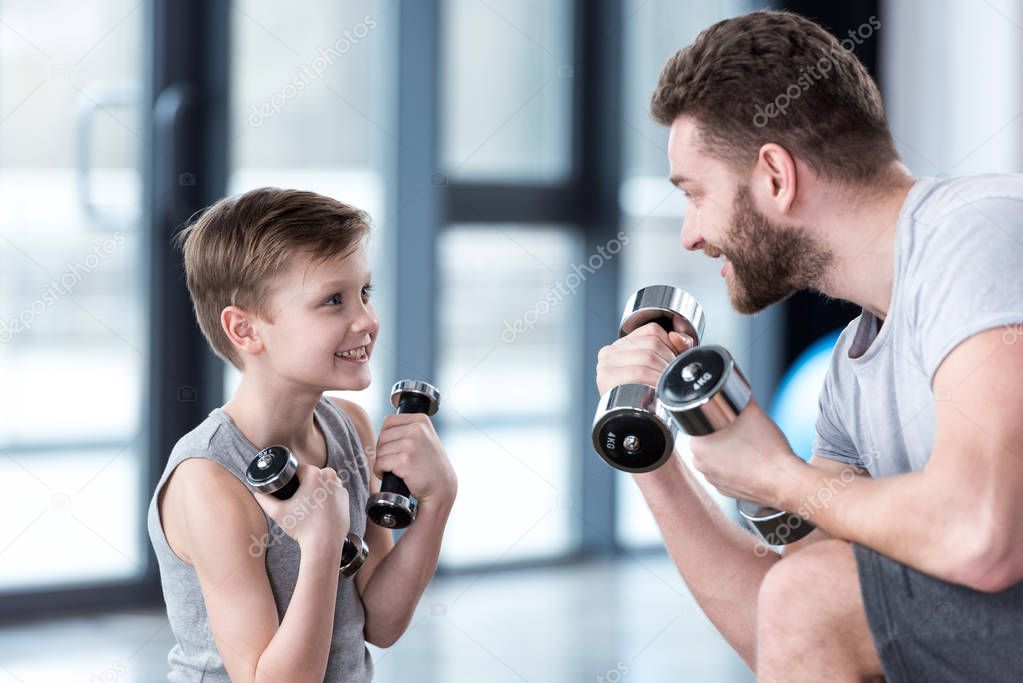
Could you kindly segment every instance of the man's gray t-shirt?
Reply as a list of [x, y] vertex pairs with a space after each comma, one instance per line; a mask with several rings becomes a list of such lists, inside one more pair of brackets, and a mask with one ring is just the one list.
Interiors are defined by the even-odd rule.
[[913, 185], [900, 211], [895, 235], [895, 267], [891, 306], [879, 331], [878, 319], [865, 310], [846, 327], [837, 343], [820, 397], [813, 454], [866, 468], [874, 478], [923, 469], [931, 454], [935, 429], [934, 401], [941, 400], [952, 388], [932, 385], [936, 371], [949, 352], [972, 335], [993, 328], [1001, 328], [1005, 344], [1023, 343], [1023, 175], [987, 175], [958, 178], [921, 178]]

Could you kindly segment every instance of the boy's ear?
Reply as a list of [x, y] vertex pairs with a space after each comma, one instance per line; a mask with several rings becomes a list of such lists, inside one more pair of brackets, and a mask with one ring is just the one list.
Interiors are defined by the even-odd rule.
[[253, 317], [249, 312], [236, 306], [231, 305], [222, 310], [221, 317], [221, 323], [224, 331], [231, 343], [244, 353], [255, 355], [261, 352], [263, 347], [262, 341], [257, 331], [252, 323]]

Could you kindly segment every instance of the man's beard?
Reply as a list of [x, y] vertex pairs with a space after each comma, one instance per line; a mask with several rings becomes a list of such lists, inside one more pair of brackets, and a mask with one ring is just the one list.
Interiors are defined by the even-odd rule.
[[794, 226], [773, 225], [753, 204], [748, 185], [739, 187], [733, 206], [732, 226], [723, 249], [712, 246], [706, 250], [712, 257], [723, 252], [731, 265], [733, 283], [728, 287], [731, 305], [742, 314], [756, 313], [802, 289], [820, 288], [833, 260], [833, 254], [805, 231]]

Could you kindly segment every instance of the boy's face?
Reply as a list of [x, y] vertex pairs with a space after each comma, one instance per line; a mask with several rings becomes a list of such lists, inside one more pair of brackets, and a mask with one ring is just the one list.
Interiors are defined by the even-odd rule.
[[369, 364], [378, 330], [379, 322], [370, 301], [371, 276], [363, 245], [345, 257], [336, 257], [323, 261], [315, 261], [307, 255], [297, 254], [273, 291], [270, 306], [274, 323], [261, 322], [261, 334], [268, 363], [278, 375], [300, 383], [317, 386], [325, 390], [361, 390], [369, 386], [371, 379]]

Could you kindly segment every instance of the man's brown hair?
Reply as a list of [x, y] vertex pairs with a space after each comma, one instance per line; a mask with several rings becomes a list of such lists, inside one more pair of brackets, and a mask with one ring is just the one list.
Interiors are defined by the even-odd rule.
[[301, 253], [319, 261], [351, 253], [369, 233], [369, 218], [363, 211], [328, 197], [308, 191], [263, 187], [221, 200], [202, 212], [198, 218], [174, 237], [175, 246], [183, 250], [187, 285], [199, 326], [214, 352], [240, 370], [243, 362], [221, 326], [220, 317], [224, 308], [233, 304], [272, 322], [274, 312], [269, 310], [272, 290], [278, 276], [286, 270], [292, 257]]
[[874, 16], [841, 41], [810, 20], [790, 12], [760, 11], [721, 21], [701, 32], [692, 44], [678, 51], [664, 66], [651, 101], [651, 115], [663, 125], [669, 125], [682, 114], [694, 117], [703, 146], [740, 173], [750, 170], [762, 144], [775, 143], [809, 164], [819, 176], [833, 181], [870, 185], [897, 156], [878, 88], [851, 49], [881, 26]]

